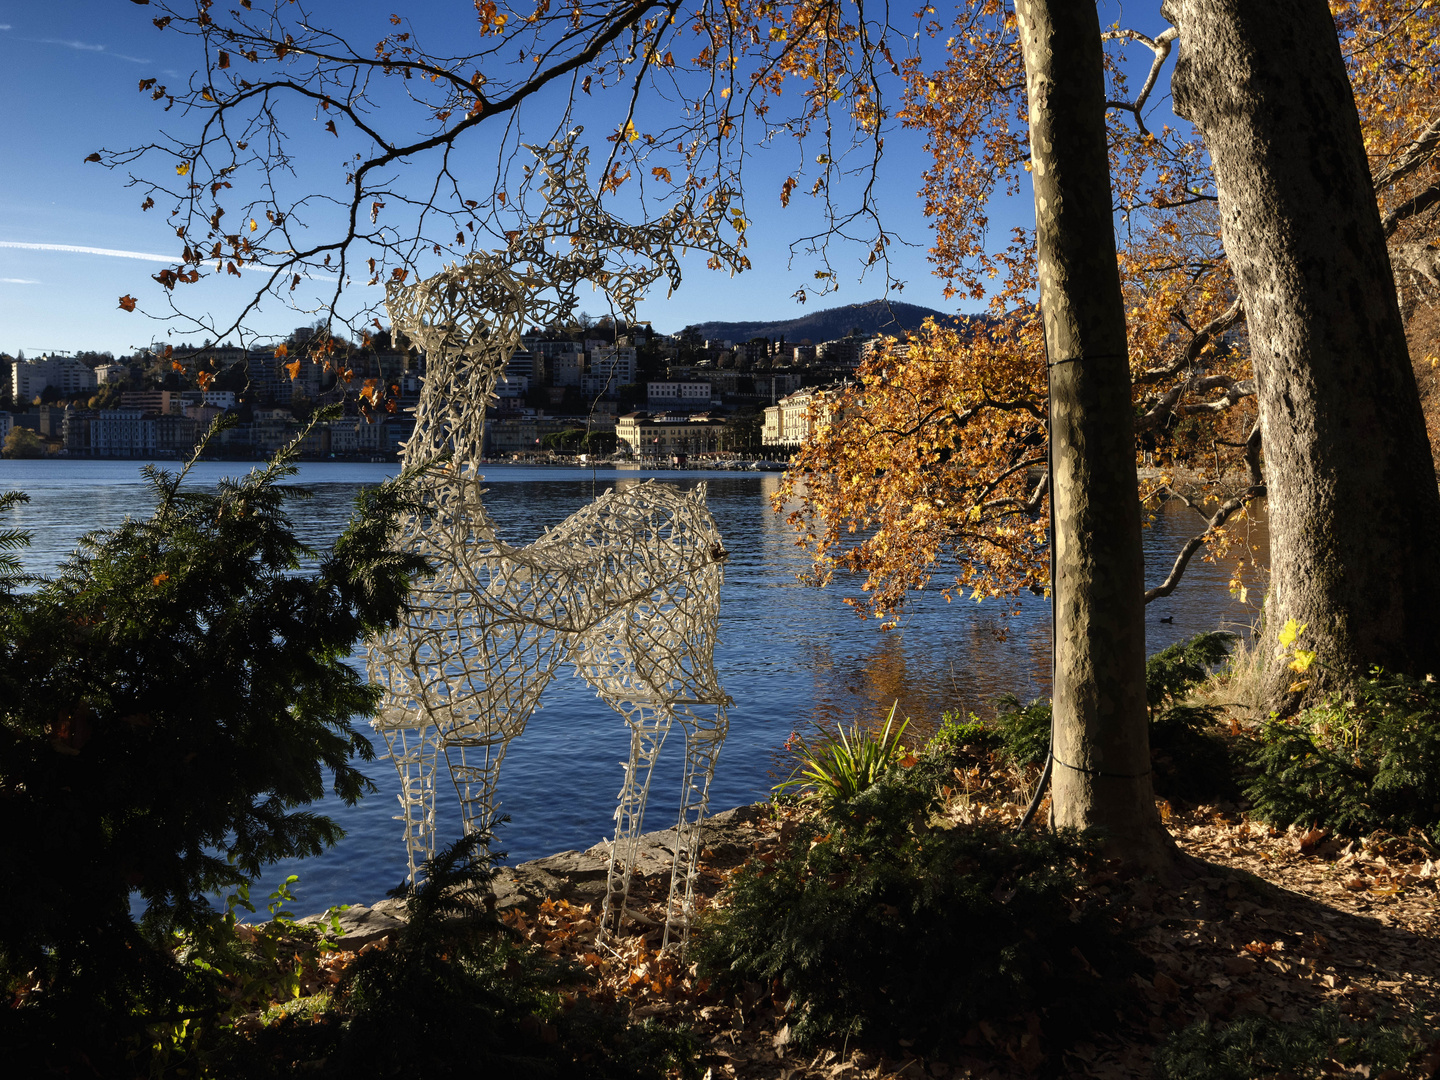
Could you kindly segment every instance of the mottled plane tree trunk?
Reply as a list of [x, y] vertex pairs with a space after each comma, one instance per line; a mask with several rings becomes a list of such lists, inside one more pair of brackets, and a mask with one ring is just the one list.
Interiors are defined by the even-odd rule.
[[[1269, 499], [1272, 584], [1266, 603], [1267, 639], [1290, 618], [1309, 625], [1303, 643], [1331, 667], [1311, 688], [1349, 678], [1371, 664], [1418, 674], [1434, 671], [1440, 644], [1440, 499], [1358, 118], [1333, 22], [1325, 0], [1167, 0], [1162, 11], [1180, 30], [1181, 54], [1172, 80], [1176, 110], [1199, 127], [1215, 168], [1224, 243], [1244, 303], [1258, 387]], [[1272, 708], [1295, 705], [1284, 663], [1273, 663], [1265, 686]]]
[[1101, 40], [1095, 4], [1070, 0], [1019, 0], [1016, 4], [1027, 76], [1041, 302], [1050, 362], [1050, 415], [1055, 537], [1056, 666], [1052, 794], [1056, 824], [1103, 829], [1112, 853], [1134, 863], [1156, 865], [1173, 850], [1155, 809], [1151, 779], [1144, 677], [1143, 561], [1125, 318], [1116, 257], [1104, 111]]

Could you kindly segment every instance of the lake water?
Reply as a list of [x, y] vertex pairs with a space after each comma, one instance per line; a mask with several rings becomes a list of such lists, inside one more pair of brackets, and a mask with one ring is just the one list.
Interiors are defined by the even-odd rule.
[[[766, 473], [644, 472], [497, 466], [486, 470], [488, 509], [508, 542], [525, 543], [605, 490], [655, 478], [687, 488], [708, 482], [709, 502], [729, 551], [716, 668], [735, 703], [712, 789], [714, 810], [765, 798], [782, 775], [776, 754], [790, 732], [812, 724], [883, 720], [892, 702], [922, 725], [953, 708], [985, 712], [992, 697], [1009, 690], [1026, 699], [1049, 691], [1049, 601], [1026, 594], [1017, 615], [1007, 618], [998, 603], [947, 602], [936, 592], [919, 593], [899, 628], [887, 632], [859, 619], [842, 599], [855, 583], [838, 581], [826, 591], [799, 585], [794, 577], [804, 562], [782, 517], [768, 508], [780, 476]], [[609, 835], [629, 740], [625, 725], [582, 680], [560, 677], [552, 685], [524, 735], [510, 746], [500, 780], [501, 811], [512, 816], [499, 844], [514, 862], [590, 845]], [[32, 531], [32, 546], [22, 553], [30, 572], [52, 572], [83, 533], [149, 512], [149, 491], [134, 461], [0, 461], [0, 490], [26, 490], [32, 500], [0, 523]], [[406, 867], [393, 767], [381, 757], [366, 770], [381, 790], [350, 809], [336, 802], [322, 806], [348, 830], [344, 841], [320, 857], [272, 867], [255, 893], [258, 898], [290, 873], [298, 874], [298, 909], [311, 912], [336, 903], [371, 902], [402, 880]], [[1219, 626], [1245, 631], [1255, 619], [1262, 583], [1250, 579], [1250, 605], [1239, 603], [1227, 589], [1232, 567], [1195, 561], [1174, 596], [1149, 605], [1146, 615], [1149, 651]], [[393, 475], [394, 466], [341, 463], [303, 464], [295, 481], [314, 495], [291, 511], [303, 537], [318, 544], [339, 532], [358, 488]], [[1173, 502], [1160, 510], [1145, 536], [1148, 585], [1163, 580], [1180, 545], [1201, 526], [1198, 515]], [[645, 828], [667, 828], [678, 806], [682, 754], [677, 727], [653, 782]], [[452, 790], [442, 783], [438, 802], [443, 841], [459, 834]], [[239, 463], [201, 463], [191, 476], [203, 485], [247, 470]], [[1264, 557], [1263, 523], [1250, 527]]]

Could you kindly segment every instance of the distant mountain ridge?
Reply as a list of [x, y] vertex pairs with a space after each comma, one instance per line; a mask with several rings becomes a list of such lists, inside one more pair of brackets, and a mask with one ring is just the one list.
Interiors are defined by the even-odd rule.
[[796, 343], [807, 338], [816, 343], [844, 337], [856, 326], [865, 334], [892, 334], [918, 329], [928, 316], [941, 323], [957, 324], [962, 317], [926, 307], [893, 300], [877, 300], [815, 311], [793, 319], [780, 321], [710, 321], [686, 327], [695, 330], [705, 339], [744, 342], [756, 337], [767, 337], [774, 341], [783, 336], [786, 341]]

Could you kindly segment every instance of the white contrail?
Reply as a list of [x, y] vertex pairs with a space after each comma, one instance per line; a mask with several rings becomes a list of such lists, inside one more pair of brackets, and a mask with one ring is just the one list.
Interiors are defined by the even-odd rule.
[[[96, 255], [174, 264], [178, 264], [179, 260], [173, 256], [88, 246], [8, 241], [0, 240], [0, 248]], [[334, 275], [311, 271], [299, 271], [302, 277], [313, 280], [336, 280]], [[273, 272], [274, 267], [247, 265], [239, 268], [245, 271], [267, 273]]]
[[158, 262], [171, 263], [177, 262], [176, 257], [131, 251], [86, 246], [6, 241], [0, 240], [0, 248], [73, 253], [136, 259]]
[[[53, 38], [43, 38], [41, 39], [21, 39], [29, 42], [52, 45], [56, 45], [83, 52], [97, 53], [136, 63], [145, 64], [150, 62], [148, 58], [142, 58], [125, 54], [111, 52], [108, 46], [103, 44], [92, 44], [77, 40]], [[3, 29], [11, 29], [8, 25]]]

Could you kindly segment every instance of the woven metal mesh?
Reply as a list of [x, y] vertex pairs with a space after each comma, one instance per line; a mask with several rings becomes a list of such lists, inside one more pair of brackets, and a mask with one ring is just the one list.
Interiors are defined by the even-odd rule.
[[545, 210], [502, 249], [475, 255], [418, 284], [390, 283], [386, 299], [392, 325], [427, 353], [427, 369], [413, 432], [401, 455], [406, 466], [430, 466], [418, 475], [421, 509], [402, 523], [403, 541], [429, 558], [435, 573], [417, 583], [401, 626], [371, 641], [367, 668], [385, 692], [375, 727], [384, 736], [402, 780], [400, 799], [411, 875], [435, 850], [435, 779], [442, 756], [454, 784], [467, 831], [489, 824], [498, 812], [496, 784], [507, 745], [523, 732], [552, 676], [570, 664], [627, 721], [632, 738], [617, 810], [603, 925], [613, 929], [623, 915], [654, 763], [675, 720], [686, 738], [686, 760], [665, 938], [688, 933], [700, 825], [725, 728], [727, 702], [712, 663], [725, 552], [702, 485], [690, 492], [650, 482], [605, 494], [530, 544], [505, 543], [485, 509], [480, 469], [486, 414], [498, 379], [528, 326], [560, 325], [575, 314], [580, 284], [591, 283], [628, 319], [645, 290], [662, 277], [679, 283], [678, 249], [697, 248], [733, 266], [740, 256], [719, 237], [726, 201], [677, 207], [659, 221], [627, 226], [603, 211], [586, 183], [586, 155], [575, 134], [536, 152]]

